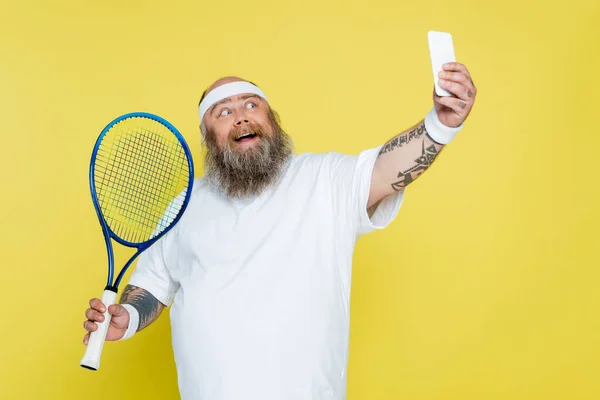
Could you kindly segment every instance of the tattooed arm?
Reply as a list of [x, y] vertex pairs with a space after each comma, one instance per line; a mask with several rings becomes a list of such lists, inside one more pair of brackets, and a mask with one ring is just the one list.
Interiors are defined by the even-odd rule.
[[[434, 132], [427, 132], [425, 120], [421, 120], [417, 125], [393, 138], [382, 147], [374, 166], [367, 208], [370, 214], [379, 201], [388, 195], [401, 190], [420, 176], [429, 168], [445, 146], [433, 140], [430, 134], [434, 137], [440, 137]], [[453, 128], [459, 127], [465, 120], [473, 107], [477, 91], [469, 72], [463, 64], [452, 62], [444, 65], [439, 75], [439, 84], [454, 96], [440, 97], [433, 91], [434, 110], [440, 124], [446, 127]], [[428, 126], [432, 129], [436, 128], [435, 124], [431, 125], [432, 118], [428, 118]]]
[[158, 318], [165, 306], [150, 293], [144, 289], [128, 284], [122, 294], [120, 302], [122, 304], [130, 304], [139, 312], [139, 323], [138, 332], [149, 325]]
[[444, 146], [433, 141], [427, 133], [424, 121], [390, 140], [382, 147], [374, 166], [368, 207], [372, 207], [387, 195], [402, 190], [430, 167]]

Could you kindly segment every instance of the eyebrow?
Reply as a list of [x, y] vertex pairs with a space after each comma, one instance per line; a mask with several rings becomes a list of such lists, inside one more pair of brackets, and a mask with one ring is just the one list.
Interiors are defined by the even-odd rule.
[[[212, 105], [209, 114], [211, 117], [218, 106], [233, 101], [230, 99], [223, 99]], [[255, 94], [247, 94], [240, 97], [241, 100], [246, 100], [253, 97], [259, 98], [261, 97]]]

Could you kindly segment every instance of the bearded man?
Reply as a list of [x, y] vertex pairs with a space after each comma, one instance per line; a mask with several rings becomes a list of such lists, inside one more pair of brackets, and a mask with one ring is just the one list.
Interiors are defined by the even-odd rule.
[[[434, 106], [420, 123], [377, 147], [363, 151], [358, 156], [335, 153], [294, 155], [291, 138], [282, 130], [277, 113], [270, 106], [266, 96], [258, 86], [237, 77], [220, 78], [206, 90], [199, 105], [200, 129], [206, 149], [205, 176], [196, 179], [188, 208], [177, 225], [141, 256], [119, 303], [109, 307], [112, 318], [106, 340], [125, 340], [155, 321], [165, 307], [171, 306], [172, 342], [182, 400], [341, 400], [346, 398], [346, 369], [348, 361], [351, 269], [355, 242], [361, 235], [387, 226], [395, 217], [403, 201], [406, 186], [419, 177], [460, 130], [473, 105], [477, 91], [465, 66], [459, 63], [449, 63], [441, 74], [440, 85], [456, 97], [439, 97], [433, 92]], [[84, 326], [88, 333], [97, 329], [96, 321], [103, 321], [104, 306], [99, 299], [91, 299]]]

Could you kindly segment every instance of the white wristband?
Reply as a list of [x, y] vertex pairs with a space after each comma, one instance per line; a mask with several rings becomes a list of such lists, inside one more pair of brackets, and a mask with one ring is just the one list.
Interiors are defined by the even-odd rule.
[[125, 340], [131, 337], [136, 333], [139, 326], [139, 314], [136, 308], [129, 304], [121, 304], [128, 312], [130, 316], [129, 324], [127, 330], [124, 335], [120, 340]]
[[462, 124], [455, 128], [449, 127], [443, 124], [439, 119], [436, 111], [435, 107], [430, 110], [426, 116], [424, 121], [426, 130], [430, 137], [436, 142], [440, 144], [447, 144], [451, 142], [459, 131], [463, 128], [463, 124]]

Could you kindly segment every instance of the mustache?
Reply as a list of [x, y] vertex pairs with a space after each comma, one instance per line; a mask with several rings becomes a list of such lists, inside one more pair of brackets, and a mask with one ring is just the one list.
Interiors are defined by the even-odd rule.
[[238, 127], [234, 127], [229, 133], [228, 137], [230, 142], [233, 142], [238, 137], [243, 134], [251, 133], [259, 136], [263, 136], [267, 134], [267, 130], [260, 125], [253, 123], [249, 123], [245, 125]]

